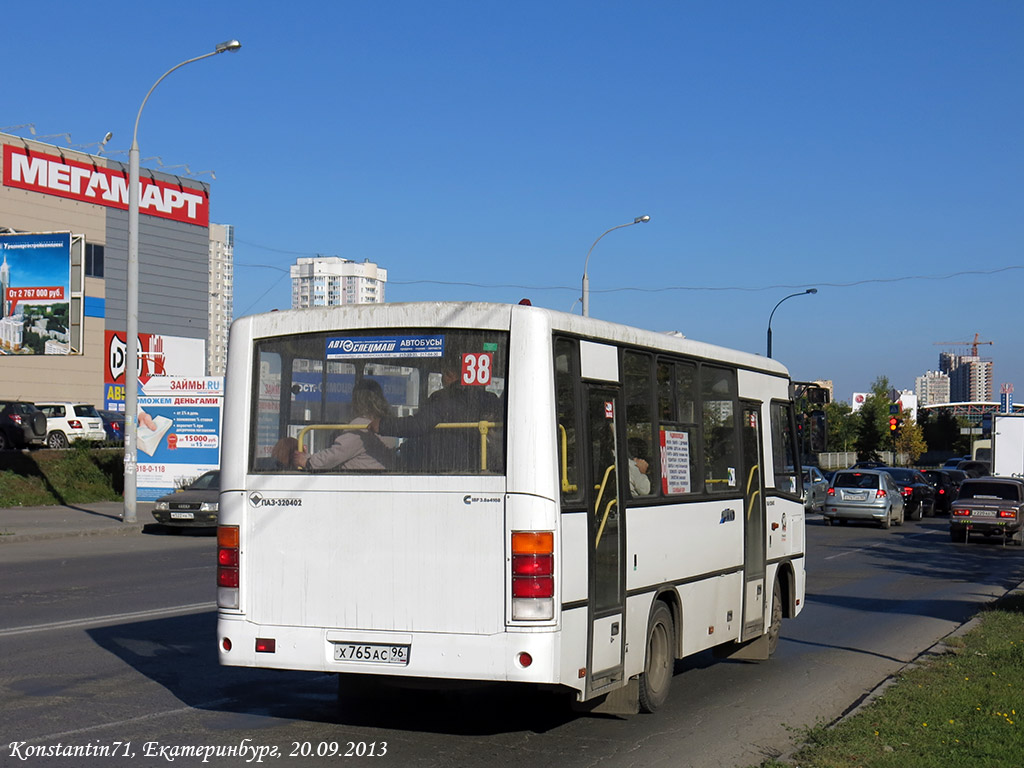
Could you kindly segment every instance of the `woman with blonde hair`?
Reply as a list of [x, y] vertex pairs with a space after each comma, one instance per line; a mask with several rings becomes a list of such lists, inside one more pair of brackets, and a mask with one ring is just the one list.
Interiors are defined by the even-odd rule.
[[[379, 437], [365, 429], [347, 429], [342, 431], [329, 447], [310, 455], [305, 452], [295, 452], [294, 463], [298, 469], [323, 470], [341, 469], [348, 470], [382, 470], [393, 466], [394, 450]], [[356, 416], [349, 424], [365, 426], [390, 414], [390, 407], [378, 382], [371, 379], [361, 379], [352, 390], [352, 413]]]

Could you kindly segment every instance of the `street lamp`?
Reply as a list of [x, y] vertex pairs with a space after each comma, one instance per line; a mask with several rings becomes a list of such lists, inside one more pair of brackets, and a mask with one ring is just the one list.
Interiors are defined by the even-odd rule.
[[214, 51], [181, 62], [164, 73], [148, 91], [140, 106], [135, 123], [129, 157], [129, 189], [128, 246], [126, 276], [126, 331], [124, 463], [124, 502], [123, 523], [133, 523], [137, 522], [137, 425], [138, 405], [137, 401], [138, 375], [138, 302], [139, 280], [138, 250], [140, 197], [138, 128], [142, 112], [150, 96], [158, 85], [174, 71], [187, 64], [228, 51], [237, 51], [242, 46], [238, 40], [230, 40], [217, 45]]
[[650, 215], [644, 215], [636, 218], [631, 222], [613, 227], [602, 233], [593, 243], [587, 254], [582, 281], [582, 315], [585, 317], [589, 316], [589, 281], [587, 269], [589, 262], [590, 254], [599, 241], [606, 235], [612, 231], [625, 227], [640, 223], [645, 223], [650, 221]]
[[817, 294], [817, 288], [810, 288], [802, 292], [791, 294], [785, 297], [776, 304], [769, 318], [767, 333], [767, 357], [772, 358], [772, 338], [771, 323], [775, 312], [782, 303], [788, 299], [797, 296], [809, 294]]

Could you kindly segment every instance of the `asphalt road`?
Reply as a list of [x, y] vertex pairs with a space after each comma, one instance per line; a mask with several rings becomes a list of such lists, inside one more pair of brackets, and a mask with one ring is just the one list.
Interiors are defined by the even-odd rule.
[[[520, 763], [535, 766], [748, 766], [792, 748], [793, 729], [837, 718], [893, 673], [973, 615], [982, 604], [1024, 581], [1024, 550], [987, 543], [952, 545], [943, 519], [911, 523], [889, 531], [852, 525], [824, 527], [817, 518], [809, 523], [808, 604], [799, 619], [785, 622], [779, 650], [771, 662], [721, 662], [704, 653], [677, 664], [670, 701], [655, 715], [624, 717], [576, 714], [561, 697], [528, 689], [490, 687], [454, 692], [384, 688], [372, 695], [337, 698], [337, 680], [329, 675], [217, 667], [212, 584], [214, 541], [211, 537], [140, 534], [7, 543], [0, 555], [0, 765], [70, 766], [321, 765], [358, 760], [405, 766], [477, 766]], [[34, 749], [111, 750], [117, 757], [24, 756]], [[183, 755], [197, 747], [241, 750], [232, 757]]]

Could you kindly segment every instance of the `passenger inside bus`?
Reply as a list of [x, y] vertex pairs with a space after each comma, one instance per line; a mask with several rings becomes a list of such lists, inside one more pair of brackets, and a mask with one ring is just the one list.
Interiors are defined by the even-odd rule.
[[638, 438], [630, 438], [627, 443], [630, 455], [628, 466], [629, 472], [629, 489], [632, 497], [643, 496], [650, 494], [651, 488], [651, 482], [648, 473], [650, 464], [646, 458], [647, 450], [645, 440]]
[[[353, 470], [382, 470], [390, 468], [394, 461], [394, 448], [393, 441], [386, 442], [366, 429], [343, 429], [329, 447], [312, 454], [297, 450], [293, 455], [293, 464], [297, 469], [324, 470], [340, 469]], [[356, 416], [349, 424], [364, 426], [388, 416], [389, 405], [378, 382], [371, 379], [362, 379], [354, 385], [352, 395], [352, 412]]]
[[481, 435], [478, 425], [481, 421], [498, 421], [501, 413], [501, 401], [495, 394], [478, 385], [465, 385], [462, 381], [462, 355], [449, 353], [442, 361], [442, 388], [431, 395], [415, 415], [403, 417], [383, 416], [371, 422], [370, 429], [379, 434], [410, 439], [402, 444], [400, 451], [402, 464], [409, 469], [443, 472], [481, 472]]

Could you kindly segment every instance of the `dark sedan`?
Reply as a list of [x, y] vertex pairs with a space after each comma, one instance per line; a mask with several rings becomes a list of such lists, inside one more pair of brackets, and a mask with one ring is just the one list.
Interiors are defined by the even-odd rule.
[[124, 414], [120, 412], [107, 410], [100, 410], [98, 412], [103, 422], [107, 441], [118, 443], [123, 443], [124, 437]]
[[923, 470], [922, 474], [932, 483], [936, 491], [935, 502], [935, 513], [949, 514], [952, 503], [956, 500], [960, 486], [967, 476], [964, 472], [953, 469], [939, 469], [937, 470]]
[[930, 516], [934, 514], [936, 494], [935, 488], [919, 470], [907, 468], [887, 467], [881, 467], [880, 470], [889, 473], [900, 488], [904, 498], [907, 520], [920, 520], [926, 515]]
[[157, 499], [152, 513], [154, 518], [163, 525], [174, 528], [187, 527], [213, 527], [217, 525], [219, 504], [219, 470], [212, 470], [203, 474], [191, 483], [176, 491]]

